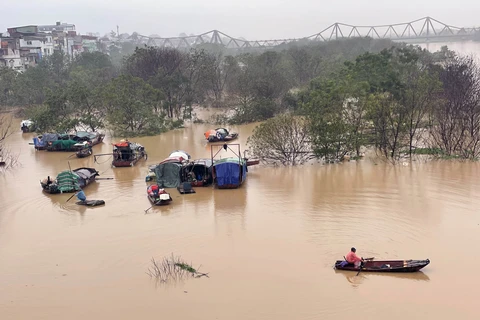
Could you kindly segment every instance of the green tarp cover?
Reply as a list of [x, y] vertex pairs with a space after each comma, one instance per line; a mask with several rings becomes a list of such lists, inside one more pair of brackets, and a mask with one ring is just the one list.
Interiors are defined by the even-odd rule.
[[72, 172], [68, 171], [62, 171], [62, 172], [58, 174], [57, 179], [58, 187], [61, 192], [65, 192], [78, 191], [80, 190], [80, 186], [78, 180], [79, 180], [79, 176]]
[[83, 138], [87, 138], [91, 140], [95, 138], [96, 136], [96, 134], [91, 132], [80, 131], [79, 130], [76, 134], [77, 137], [81, 139]]
[[71, 149], [77, 142], [78, 141], [70, 140], [57, 140], [52, 143], [52, 147], [57, 150]]
[[217, 164], [228, 163], [236, 163], [242, 165], [244, 165], [245, 161], [244, 159], [233, 157], [229, 157], [231, 158], [225, 158], [217, 160], [214, 161], [214, 166], [219, 165]]
[[154, 171], [156, 176], [157, 182], [160, 188], [175, 188], [181, 185], [181, 171], [182, 165], [178, 163], [170, 163], [166, 162], [168, 163], [161, 164], [156, 167]]

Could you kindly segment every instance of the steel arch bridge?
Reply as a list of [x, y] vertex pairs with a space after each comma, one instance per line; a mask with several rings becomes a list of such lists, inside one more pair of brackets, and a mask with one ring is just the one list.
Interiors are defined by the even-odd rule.
[[188, 49], [203, 44], [208, 44], [219, 45], [231, 49], [268, 48], [272, 48], [280, 45], [294, 42], [315, 41], [329, 41], [349, 38], [368, 37], [375, 39], [386, 39], [411, 43], [440, 42], [448, 42], [469, 40], [480, 35], [480, 27], [474, 27], [468, 28], [449, 25], [430, 17], [425, 17], [409, 22], [392, 24], [388, 25], [364, 26], [356, 26], [343, 23], [335, 23], [316, 34], [301, 38], [278, 39], [266, 40], [249, 40], [232, 37], [218, 30], [214, 30], [197, 35], [186, 36], [182, 37], [151, 37], [137, 34], [133, 34], [128, 40], [140, 44], [159, 47], [170, 47], [180, 49]]

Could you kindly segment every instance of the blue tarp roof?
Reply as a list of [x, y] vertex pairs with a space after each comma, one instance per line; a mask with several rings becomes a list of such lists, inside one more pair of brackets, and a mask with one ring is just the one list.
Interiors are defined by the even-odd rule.
[[217, 181], [217, 185], [220, 187], [226, 185], [240, 185], [246, 178], [247, 172], [246, 168], [247, 168], [245, 161], [241, 161], [237, 158], [226, 158], [215, 162], [214, 166], [215, 168], [215, 173]]

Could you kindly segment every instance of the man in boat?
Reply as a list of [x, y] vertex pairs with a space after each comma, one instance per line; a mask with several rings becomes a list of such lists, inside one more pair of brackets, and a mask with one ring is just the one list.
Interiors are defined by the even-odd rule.
[[86, 202], [87, 198], [86, 200], [86, 196], [84, 192], [82, 191], [84, 190], [80, 190], [76, 195], [78, 199], [82, 202]]
[[363, 257], [360, 257], [356, 255], [356, 248], [352, 247], [350, 252], [346, 255], [345, 259], [346, 259], [348, 263], [353, 264], [354, 264], [355, 267], [360, 267], [364, 260]]
[[159, 196], [159, 189], [158, 185], [152, 185], [151, 190], [155, 199], [157, 199]]
[[188, 182], [194, 182], [198, 181], [196, 179], [195, 173], [192, 171], [191, 171], [187, 174], [187, 178]]

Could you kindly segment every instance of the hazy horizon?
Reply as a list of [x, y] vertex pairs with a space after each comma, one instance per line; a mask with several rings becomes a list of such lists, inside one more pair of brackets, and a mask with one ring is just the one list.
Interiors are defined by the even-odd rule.
[[476, 14], [480, 9], [480, 3], [469, 0], [459, 0], [452, 4], [441, 4], [428, 0], [422, 2], [409, 0], [404, 1], [400, 6], [394, 3], [385, 3], [379, 0], [369, 1], [362, 0], [358, 1], [346, 0], [341, 3], [332, 3], [324, 4], [307, 0], [287, 1], [282, 0], [276, 1], [267, 0], [260, 3], [252, 0], [234, 1], [219, 4], [212, 0], [198, 1], [186, 0], [174, 3], [162, 0], [137, 0], [134, 5], [126, 1], [121, 2], [109, 0], [101, 1], [85, 0], [80, 3], [68, 3], [58, 0], [35, 0], [28, 3], [18, 3], [10, 2], [2, 5], [4, 14], [0, 23], [0, 32], [6, 32], [6, 28], [24, 25], [36, 25], [53, 24], [57, 21], [75, 24], [78, 32], [84, 34], [90, 32], [105, 34], [119, 27], [120, 33], [130, 33], [135, 32], [147, 36], [154, 34], [164, 37], [174, 37], [181, 33], [198, 34], [215, 29], [219, 30], [233, 37], [243, 37], [250, 40], [305, 37], [318, 32], [336, 22], [341, 22], [354, 25], [373, 25], [402, 23], [429, 16], [450, 25], [461, 27], [472, 27], [480, 25]]

